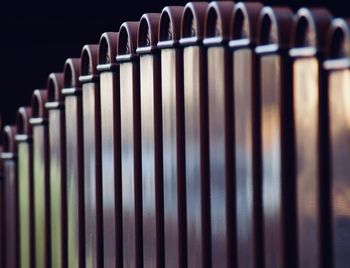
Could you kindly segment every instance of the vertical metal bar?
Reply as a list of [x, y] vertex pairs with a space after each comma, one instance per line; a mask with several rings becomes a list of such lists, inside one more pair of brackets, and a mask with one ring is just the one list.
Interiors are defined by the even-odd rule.
[[34, 216], [35, 252], [35, 267], [40, 268], [51, 267], [50, 256], [50, 233], [50, 203], [49, 180], [49, 165], [48, 142], [47, 110], [44, 106], [47, 100], [47, 90], [35, 90], [32, 97], [32, 117], [30, 121], [33, 130], [33, 174], [34, 208]]
[[320, 227], [321, 222], [320, 213], [320, 194], [318, 191], [321, 187], [322, 182], [319, 177], [319, 165], [318, 158], [319, 154], [318, 145], [318, 137], [319, 121], [318, 114], [319, 96], [318, 92], [319, 66], [317, 58], [305, 58], [296, 60], [293, 65], [294, 81], [294, 101], [296, 144], [296, 158], [297, 198], [298, 254], [300, 267], [310, 267], [310, 263], [320, 268], [320, 255], [321, 237]]
[[162, 10], [159, 29], [159, 39], [158, 46], [161, 50], [161, 65], [162, 109], [163, 155], [163, 178], [164, 200], [164, 255], [166, 267], [185, 267], [187, 262], [186, 235], [186, 193], [185, 189], [184, 128], [183, 77], [183, 62], [182, 49], [177, 46], [180, 36], [180, 30], [183, 7], [167, 7]]
[[296, 175], [296, 201], [298, 256], [298, 267], [329, 267], [329, 258], [330, 250], [323, 250], [329, 243], [327, 235], [328, 231], [327, 223], [329, 216], [329, 197], [327, 193], [329, 188], [327, 171], [328, 161], [322, 161], [325, 157], [323, 148], [327, 147], [326, 141], [322, 137], [327, 131], [322, 127], [327, 119], [322, 117], [325, 108], [323, 104], [328, 102], [325, 92], [326, 81], [322, 66], [318, 62], [322, 60], [324, 40], [330, 23], [331, 17], [327, 10], [319, 9], [307, 9], [303, 8], [298, 11], [297, 16], [294, 37], [294, 47], [290, 51], [290, 55], [294, 58], [293, 69], [293, 98], [295, 139]]
[[3, 151], [1, 154], [1, 158], [3, 166], [4, 182], [3, 186], [4, 188], [3, 197], [5, 218], [4, 225], [4, 230], [5, 252], [4, 259], [5, 257], [4, 267], [18, 267], [18, 198], [17, 163], [16, 159], [17, 149], [16, 144], [14, 139], [17, 131], [15, 126], [4, 126], [2, 137], [3, 143]]
[[48, 91], [48, 102], [44, 105], [48, 109], [49, 127], [49, 143], [50, 165], [50, 201], [51, 223], [51, 267], [60, 268], [67, 267], [66, 247], [67, 237], [67, 230], [66, 221], [67, 217], [66, 210], [66, 155], [65, 151], [66, 147], [65, 138], [65, 126], [63, 104], [63, 97], [61, 91], [63, 87], [64, 79], [63, 73], [57, 74], [54, 73], [49, 75], [47, 87]]
[[349, 109], [350, 99], [349, 93], [350, 77], [349, 51], [346, 49], [350, 43], [349, 37], [350, 27], [349, 21], [341, 19], [335, 19], [332, 23], [329, 39], [327, 58], [324, 65], [328, 72], [328, 91], [329, 119], [330, 171], [330, 178], [331, 214], [330, 218], [331, 224], [331, 238], [332, 268], [346, 267], [350, 262], [350, 241], [349, 236], [350, 232], [349, 191], [350, 183], [349, 179], [350, 169], [349, 163], [350, 157], [350, 144], [348, 139], [350, 131], [349, 125], [350, 113]]
[[119, 30], [118, 51], [117, 60], [120, 70], [120, 100], [121, 122], [121, 139], [122, 173], [122, 209], [123, 231], [123, 263], [124, 267], [142, 267], [142, 193], [141, 189], [142, 185], [141, 176], [141, 155], [140, 132], [141, 123], [140, 120], [140, 102], [139, 79], [139, 64], [137, 55], [135, 54], [138, 25], [138, 22], [126, 22], [121, 25]]
[[82, 85], [83, 117], [84, 153], [84, 168], [85, 224], [85, 243], [86, 267], [103, 267], [103, 241], [102, 196], [102, 184], [101, 177], [102, 173], [101, 166], [101, 113], [100, 98], [99, 77], [96, 68], [98, 60], [99, 45], [87, 45], [83, 47], [81, 58], [81, 76], [78, 78]]
[[67, 267], [72, 268], [85, 268], [85, 223], [84, 192], [84, 168], [83, 129], [82, 101], [80, 84], [78, 80], [81, 74], [80, 69], [81, 63], [81, 59], [67, 59], [64, 68], [64, 89], [61, 90], [64, 97], [65, 112], [66, 132], [66, 148], [67, 180], [67, 261]]
[[141, 134], [142, 168], [142, 192], [143, 224], [143, 267], [164, 267], [163, 217], [163, 205], [162, 150], [162, 129], [160, 75], [160, 54], [156, 47], [158, 40], [158, 29], [160, 14], [154, 13], [144, 14], [141, 18], [138, 33], [138, 47], [136, 51], [140, 56], [140, 94], [141, 116]]
[[349, 144], [347, 139], [349, 132], [348, 126], [349, 114], [348, 108], [349, 102], [349, 93], [350, 71], [347, 69], [342, 70], [332, 71], [330, 76], [329, 87], [330, 123], [331, 158], [332, 172], [331, 174], [332, 184], [331, 192], [332, 196], [332, 204], [333, 248], [333, 267], [345, 267], [349, 262], [349, 252], [350, 240], [348, 236], [350, 232], [350, 218], [347, 209], [349, 205], [347, 190], [349, 188], [348, 177], [350, 173], [347, 160], [349, 157]]
[[256, 57], [254, 53], [254, 49], [256, 45], [256, 35], [258, 18], [263, 5], [259, 3], [240, 3], [235, 6], [232, 34], [232, 41], [230, 41], [230, 46], [232, 50], [233, 66], [234, 122], [235, 140], [234, 149], [235, 147], [236, 211], [237, 262], [237, 266], [241, 268], [256, 267], [260, 267], [263, 261], [262, 256], [262, 243], [261, 192], [261, 167], [260, 130], [259, 114], [260, 110], [260, 102], [259, 93], [257, 89], [258, 71]]
[[232, 64], [227, 45], [229, 34], [229, 29], [226, 21], [231, 21], [234, 6], [234, 2], [213, 2], [209, 4], [207, 11], [205, 35], [204, 43], [207, 47], [208, 107], [209, 148], [210, 204], [211, 243], [212, 267], [230, 267], [235, 265], [236, 251], [234, 233], [235, 228], [234, 213], [235, 204], [234, 191], [234, 158], [233, 143], [234, 139], [233, 132], [233, 116], [232, 75]]
[[189, 3], [185, 6], [182, 18], [182, 28], [180, 44], [183, 48], [184, 95], [185, 133], [186, 179], [187, 243], [187, 255], [189, 267], [210, 267], [210, 210], [209, 195], [208, 140], [207, 117], [207, 97], [206, 68], [206, 51], [202, 44], [204, 33], [205, 16], [208, 4], [204, 2], [196, 3]]
[[105, 267], [122, 267], [122, 229], [121, 206], [121, 168], [120, 135], [120, 116], [119, 81], [119, 69], [115, 57], [117, 52], [118, 42], [118, 33], [109, 32], [102, 35], [100, 39], [99, 52], [99, 64], [96, 69], [100, 72], [100, 87], [101, 123], [102, 179], [103, 232], [104, 254], [103, 253]]
[[15, 137], [17, 144], [18, 185], [19, 219], [19, 267], [22, 268], [34, 267], [34, 220], [33, 171], [33, 163], [32, 130], [29, 120], [32, 116], [32, 111], [30, 107], [22, 107], [18, 109], [17, 118], [17, 134]]
[[261, 13], [259, 29], [260, 34], [256, 51], [259, 55], [260, 80], [259, 85], [261, 100], [261, 131], [262, 153], [262, 183], [264, 242], [264, 249], [265, 267], [295, 267], [296, 258], [295, 253], [294, 181], [293, 151], [292, 110], [291, 63], [287, 51], [289, 43], [289, 34], [293, 20], [293, 12], [286, 8], [276, 8], [264, 7]]

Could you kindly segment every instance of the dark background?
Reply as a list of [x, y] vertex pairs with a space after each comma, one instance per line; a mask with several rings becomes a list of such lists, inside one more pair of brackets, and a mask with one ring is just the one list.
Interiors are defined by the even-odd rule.
[[[153, 0], [99, 1], [58, 1], [51, 3], [43, 3], [31, 1], [25, 4], [16, 1], [0, 5], [0, 111], [4, 124], [14, 123], [17, 108], [22, 105], [29, 105], [32, 90], [45, 87], [49, 72], [61, 72], [66, 58], [79, 56], [82, 46], [89, 43], [98, 43], [101, 34], [106, 31], [117, 31], [121, 23], [128, 20], [139, 20], [142, 14], [149, 12], [160, 12], [165, 5], [184, 5], [188, 1], [180, 0], [159, 1]], [[344, 5], [348, 0], [318, 1], [281, 1], [260, 1], [267, 5], [287, 5], [295, 10], [303, 6], [325, 6], [336, 16], [346, 17], [350, 12]]]

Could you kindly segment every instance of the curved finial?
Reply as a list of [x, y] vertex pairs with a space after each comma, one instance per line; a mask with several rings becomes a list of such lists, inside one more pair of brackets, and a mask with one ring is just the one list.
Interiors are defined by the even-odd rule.
[[139, 24], [139, 22], [124, 22], [121, 26], [119, 30], [118, 45], [117, 62], [129, 61], [135, 59], [133, 58], [137, 57], [136, 51], [137, 45], [137, 39]]
[[3, 148], [2, 159], [6, 159], [13, 158], [13, 154], [16, 154], [17, 148], [17, 144], [15, 140], [15, 137], [17, 133], [17, 129], [16, 126], [11, 126], [7, 125], [3, 128], [2, 133], [3, 131], [2, 138], [2, 144]]
[[21, 107], [18, 109], [16, 121], [17, 129], [17, 133], [20, 134], [27, 135], [31, 135], [32, 133], [32, 127], [29, 121], [32, 116], [32, 108], [30, 107]]
[[159, 42], [158, 43], [158, 47], [163, 48], [170, 48], [178, 45], [179, 41], [181, 37], [181, 25], [183, 9], [185, 9], [181, 6], [167, 6], [162, 10], [160, 20], [158, 35]]
[[185, 45], [187, 44], [189, 45], [203, 41], [204, 37], [205, 27], [205, 21], [206, 13], [208, 6], [208, 2], [190, 2], [186, 4], [186, 5], [183, 11], [182, 20], [181, 34], [181, 38], [180, 43]]
[[319, 8], [308, 9], [306, 8], [302, 8], [297, 11], [294, 27], [293, 37], [291, 41], [291, 47], [296, 48], [292, 50], [297, 52], [299, 48], [311, 48], [315, 53], [320, 51], [324, 53], [326, 43], [327, 35], [328, 34], [332, 18], [331, 14], [325, 9]]
[[98, 63], [97, 70], [101, 72], [104, 71], [109, 71], [117, 66], [116, 59], [118, 47], [118, 43], [119, 33], [117, 32], [106, 32], [101, 35], [101, 36], [99, 44], [99, 59]]
[[284, 7], [264, 7], [261, 12], [258, 25], [258, 31], [257, 46], [268, 46], [268, 49], [262, 48], [257, 47], [257, 52], [269, 52], [270, 50], [286, 49], [290, 47], [291, 33], [293, 25], [294, 19], [293, 11], [288, 8]]
[[64, 74], [62, 73], [51, 73], [48, 78], [47, 84], [48, 96], [48, 102], [57, 102], [62, 103], [63, 99], [62, 90], [64, 86]]
[[158, 37], [158, 31], [160, 19], [160, 14], [158, 13], [147, 13], [142, 16], [140, 20], [138, 31], [137, 46], [137, 53], [151, 52], [157, 49]]
[[350, 56], [350, 20], [347, 20], [339, 18], [338, 19], [334, 19], [331, 25], [330, 31], [329, 34], [327, 48], [327, 54], [328, 58], [332, 59], [341, 58], [349, 58]]
[[64, 76], [64, 87], [67, 88], [71, 88], [80, 87], [79, 77], [81, 76], [81, 59], [79, 58], [68, 58], [65, 63], [63, 70]]
[[204, 44], [209, 45], [213, 45], [225, 43], [229, 41], [230, 37], [230, 23], [232, 19], [234, 7], [235, 6], [234, 2], [229, 1], [225, 1], [219, 2], [214, 1], [209, 4], [207, 9], [206, 16], [205, 37]]
[[32, 97], [31, 103], [32, 111], [32, 117], [30, 120], [31, 125], [42, 124], [46, 120], [48, 115], [47, 110], [45, 107], [45, 103], [46, 103], [48, 99], [48, 95], [47, 90], [40, 90], [38, 89], [33, 92]]
[[231, 24], [231, 36], [232, 42], [229, 43], [232, 48], [235, 44], [240, 45], [256, 45], [257, 41], [258, 23], [261, 11], [263, 7], [262, 3], [252, 2], [247, 2], [245, 3], [241, 2], [236, 4], [234, 10], [233, 16]]
[[81, 68], [80, 66], [81, 71], [81, 75], [78, 80], [82, 83], [86, 83], [94, 81], [98, 76], [97, 69], [98, 59], [99, 45], [93, 44], [95, 45], [85, 45], [82, 50], [81, 55]]

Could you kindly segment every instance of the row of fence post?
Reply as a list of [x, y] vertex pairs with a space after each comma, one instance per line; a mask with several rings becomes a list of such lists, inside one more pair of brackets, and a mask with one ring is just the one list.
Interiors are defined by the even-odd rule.
[[327, 10], [302, 8], [295, 14], [286, 7], [263, 7], [261, 3], [189, 2], [185, 7], [173, 6], [165, 7], [161, 13], [145, 13], [138, 22], [124, 22], [118, 32], [103, 33], [99, 45], [84, 45], [80, 58], [68, 58], [61, 73], [50, 73], [45, 89], [33, 91], [31, 107], [19, 107], [16, 124], [3, 127], [0, 169], [0, 267], [241, 267], [347, 267], [350, 262], [350, 71], [350, 22], [344, 19], [333, 17]]

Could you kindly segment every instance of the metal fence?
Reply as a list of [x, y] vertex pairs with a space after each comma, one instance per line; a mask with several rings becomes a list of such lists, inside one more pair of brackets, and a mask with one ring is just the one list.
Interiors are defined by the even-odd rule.
[[350, 21], [334, 17], [327, 10], [302, 8], [296, 13], [285, 7], [265, 7], [258, 2], [237, 3], [221, 1], [188, 3], [185, 7], [165, 7], [161, 13], [144, 14], [138, 22], [124, 22], [117, 32], [103, 33], [99, 43], [82, 47], [81, 58], [68, 58], [61, 72], [49, 74], [46, 88], [33, 91], [31, 107], [19, 107], [16, 124], [2, 127], [0, 198], [0, 267], [28, 268], [57, 267], [237, 267], [241, 268], [350, 267]]

